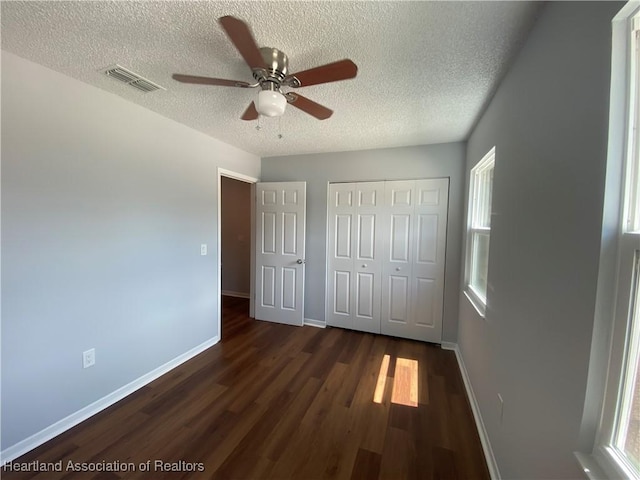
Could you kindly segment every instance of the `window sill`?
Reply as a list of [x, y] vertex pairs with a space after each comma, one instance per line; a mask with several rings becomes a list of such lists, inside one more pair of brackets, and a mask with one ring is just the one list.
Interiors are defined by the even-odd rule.
[[592, 480], [597, 480], [608, 479], [604, 472], [601, 468], [598, 463], [592, 455], [579, 452], [573, 452], [576, 458], [587, 479]]
[[486, 306], [468, 286], [464, 293], [464, 294], [476, 311], [480, 317], [485, 318]]
[[596, 448], [593, 454], [588, 454], [580, 452], [573, 452], [586, 476], [590, 480], [640, 480], [640, 478], [624, 466], [616, 459], [616, 455], [607, 447], [602, 446]]

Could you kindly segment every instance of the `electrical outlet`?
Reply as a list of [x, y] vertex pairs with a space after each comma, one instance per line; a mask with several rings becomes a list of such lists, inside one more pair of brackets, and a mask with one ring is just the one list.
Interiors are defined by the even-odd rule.
[[498, 392], [497, 396], [499, 401], [499, 418], [501, 424], [503, 420], [504, 404], [502, 396]]
[[83, 368], [88, 368], [94, 365], [96, 360], [95, 353], [95, 349], [93, 348], [91, 349], [83, 352]]
[[207, 244], [201, 244], [201, 249], [200, 253], [202, 256], [206, 256], [207, 254]]

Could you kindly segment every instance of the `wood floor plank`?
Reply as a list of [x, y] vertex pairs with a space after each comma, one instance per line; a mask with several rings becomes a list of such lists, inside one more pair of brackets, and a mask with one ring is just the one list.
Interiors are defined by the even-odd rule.
[[346, 407], [350, 407], [359, 385], [368, 360], [368, 355], [372, 348], [374, 336], [370, 334], [360, 335], [360, 341], [357, 345], [354, 355], [342, 387], [337, 394], [336, 401]]
[[359, 448], [352, 472], [351, 476], [351, 480], [368, 480], [377, 479], [379, 476], [381, 459], [381, 455], [369, 451], [365, 449]]
[[149, 416], [138, 411], [126, 418], [126, 428], [123, 428], [123, 423], [111, 423], [107, 425], [108, 420], [104, 419], [105, 424], [89, 429], [94, 432], [103, 431], [102, 435], [95, 436], [89, 440], [85, 441], [80, 438], [77, 440], [79, 447], [62, 458], [65, 465], [69, 461], [77, 461], [77, 459], [106, 459], [104, 452], [114, 445], [119, 445], [128, 434], [149, 421]]
[[[2, 471], [3, 480], [86, 480], [339, 479], [345, 480], [470, 478], [489, 479], [489, 475], [454, 353], [419, 342], [332, 328], [295, 327], [252, 320], [248, 315], [248, 300], [225, 297], [222, 304], [223, 320], [221, 342], [76, 427], [28, 453], [14, 462], [133, 462], [135, 471], [31, 472]], [[389, 356], [379, 403], [373, 401], [384, 356]], [[178, 471], [153, 469], [156, 459], [162, 465], [179, 465]], [[153, 468], [148, 472], [138, 468], [148, 460]], [[186, 469], [186, 465], [199, 465], [203, 471]]]
[[[294, 434], [298, 431], [303, 417], [316, 396], [321, 387], [321, 382], [317, 379], [313, 378], [309, 378], [302, 389], [296, 395], [289, 405], [287, 405], [287, 413], [279, 421], [270, 434], [267, 441], [263, 441], [263, 455], [268, 458], [277, 462], [290, 444]], [[292, 452], [296, 452], [293, 448], [288, 450]], [[286, 391], [282, 393], [290, 393]]]
[[415, 445], [409, 433], [403, 430], [391, 426], [387, 431], [384, 448], [381, 457], [381, 462], [379, 480], [392, 480], [400, 478], [405, 479], [422, 479], [426, 477], [425, 472], [418, 472], [416, 468], [416, 454]]
[[373, 402], [377, 381], [383, 358], [388, 350], [389, 337], [377, 336], [374, 340], [351, 406], [354, 416], [353, 421], [360, 425], [361, 436], [360, 443], [361, 447], [378, 454], [382, 453], [389, 419], [391, 388], [391, 378], [386, 375], [385, 387], [381, 404]]
[[440, 447], [433, 447], [434, 469], [433, 476], [434, 480], [451, 480], [462, 479], [465, 477], [460, 477], [456, 468], [455, 453], [451, 450]]
[[322, 385], [313, 402], [302, 419], [301, 423], [307, 423], [317, 428], [319, 428], [325, 420], [331, 407], [335, 400], [336, 394], [342, 385], [347, 371], [349, 367], [341, 363], [335, 363], [326, 380]]
[[246, 435], [250, 432], [252, 428], [267, 411], [267, 407], [255, 404], [237, 416], [233, 425], [224, 435], [220, 435], [214, 443], [214, 447], [204, 457], [205, 467], [207, 471], [214, 472], [222, 465], [238, 446]]
[[298, 376], [300, 375], [300, 371], [312, 355], [305, 352], [300, 352], [282, 369], [269, 385], [265, 386], [255, 399], [256, 403], [261, 404], [268, 404], [283, 391], [287, 390], [287, 386]]
[[228, 458], [214, 474], [211, 478], [215, 480], [246, 479], [260, 479], [269, 478], [274, 466], [273, 462], [263, 457], [256, 455], [249, 451], [242, 451], [236, 455]]
[[[347, 408], [334, 403], [327, 406], [328, 410], [327, 415], [336, 421], [326, 422], [319, 428], [310, 424], [304, 425], [307, 430], [313, 433], [308, 444], [310, 454], [303, 462], [299, 462], [293, 472], [293, 478], [344, 478], [345, 472], [348, 468], [350, 474], [353, 465], [344, 465], [349, 463], [349, 450], [352, 446], [350, 442], [352, 437], [344, 426], [349, 413]], [[343, 439], [337, 443], [337, 439]]]
[[277, 426], [286, 415], [288, 408], [290, 408], [294, 396], [291, 392], [283, 391], [273, 404], [269, 406], [268, 413], [260, 417], [243, 438], [223, 464], [221, 469], [227, 471], [235, 471], [237, 462], [239, 464], [249, 451], [253, 459], [263, 456], [267, 458], [263, 451], [265, 439], [270, 437]]
[[428, 377], [430, 388], [430, 405], [425, 407], [432, 436], [433, 445], [448, 449], [451, 449], [454, 445], [453, 430], [449, 427], [454, 422], [447, 395], [444, 377], [435, 375]]
[[[474, 421], [467, 398], [463, 395], [452, 395], [450, 402], [452, 407], [453, 423], [457, 426], [453, 430], [455, 438], [456, 454], [465, 458], [469, 458], [470, 462], [457, 462], [457, 467], [461, 474], [461, 478], [482, 478], [489, 475], [482, 452], [477, 446], [480, 440], [477, 430], [474, 426]], [[471, 465], [483, 465], [486, 470], [482, 472], [478, 471], [477, 467], [470, 468]]]

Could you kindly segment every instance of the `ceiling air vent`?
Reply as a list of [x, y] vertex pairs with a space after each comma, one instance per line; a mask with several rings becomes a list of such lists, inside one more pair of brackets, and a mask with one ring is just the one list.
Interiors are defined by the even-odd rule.
[[104, 74], [114, 79], [127, 84], [146, 93], [161, 89], [166, 90], [165, 88], [160, 86], [121, 66], [116, 64], [103, 70]]

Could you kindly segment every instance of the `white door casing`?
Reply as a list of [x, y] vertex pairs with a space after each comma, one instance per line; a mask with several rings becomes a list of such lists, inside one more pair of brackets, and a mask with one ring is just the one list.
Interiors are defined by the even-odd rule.
[[255, 319], [302, 326], [304, 317], [304, 280], [306, 189], [306, 182], [265, 182], [256, 184], [256, 231], [255, 254], [256, 259], [255, 280]]
[[[222, 282], [221, 274], [222, 270], [222, 177], [226, 177], [245, 182], [251, 184], [251, 194], [255, 196], [255, 185], [258, 179], [247, 175], [218, 167], [217, 172], [217, 190], [218, 194], [217, 203], [218, 207], [217, 240], [217, 263], [218, 267], [217, 284], [217, 298], [221, 300], [222, 290], [221, 288]], [[254, 315], [254, 289], [255, 283], [254, 279], [255, 271], [255, 248], [252, 247], [251, 251], [250, 266], [250, 304], [249, 313], [252, 318]], [[251, 207], [251, 245], [255, 244], [255, 209]], [[218, 301], [217, 330], [222, 335], [222, 302]]]

